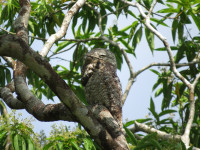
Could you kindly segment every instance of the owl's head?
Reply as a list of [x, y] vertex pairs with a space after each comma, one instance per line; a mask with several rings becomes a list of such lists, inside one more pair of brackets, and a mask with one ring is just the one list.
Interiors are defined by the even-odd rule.
[[100, 62], [100, 63], [112, 65], [114, 68], [118, 68], [117, 67], [116, 59], [114, 54], [108, 50], [101, 48], [97, 48], [92, 50], [86, 54], [85, 63], [88, 64], [92, 63], [93, 62]]

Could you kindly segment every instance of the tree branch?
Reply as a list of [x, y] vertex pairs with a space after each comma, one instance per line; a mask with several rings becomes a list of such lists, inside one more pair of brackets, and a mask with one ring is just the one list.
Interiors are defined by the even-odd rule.
[[24, 109], [24, 104], [22, 102], [15, 98], [14, 97], [10, 89], [6, 87], [2, 88], [0, 86], [0, 96], [8, 106], [12, 109]]
[[53, 45], [55, 42], [56, 41], [60, 39], [65, 36], [66, 33], [70, 22], [75, 13], [84, 5], [85, 1], [86, 0], [78, 0], [70, 9], [65, 16], [63, 21], [61, 27], [58, 32], [50, 36], [48, 40], [46, 42], [44, 46], [40, 52], [40, 53], [42, 56], [46, 56], [48, 53], [50, 49]]
[[[135, 127], [130, 128], [131, 132], [136, 133], [134, 132], [142, 131], [146, 133], [157, 133], [157, 137], [164, 140], [179, 141], [183, 140], [183, 138], [182, 140], [183, 136], [177, 135], [172, 135], [162, 131], [156, 129], [148, 126], [144, 124], [140, 123], [136, 121], [135, 122]], [[192, 150], [200, 150], [199, 148], [193, 147]], [[186, 147], [189, 148], [189, 146]]]
[[148, 10], [148, 15], [146, 16], [150, 17], [151, 13], [152, 13], [155, 6], [157, 2], [157, 0], [154, 0], [154, 1], [149, 11]]
[[156, 129], [148, 126], [144, 124], [140, 123], [136, 121], [135, 122], [135, 128], [131, 128], [130, 130], [134, 132], [136, 131], [134, 130], [138, 131], [142, 131], [146, 133], [157, 133], [157, 135], [160, 139], [167, 140], [172, 140], [179, 141], [181, 140], [181, 136], [179, 135], [171, 135], [162, 131]]
[[[37, 120], [42, 121], [56, 121], [60, 120], [71, 121], [76, 122], [77, 121], [66, 106], [62, 103], [56, 104], [49, 104], [45, 105], [41, 100], [35, 98], [31, 100], [27, 100], [27, 102], [30, 101], [27, 105], [27, 103], [23, 103], [19, 100], [15, 98], [14, 97], [10, 89], [6, 87], [2, 88], [0, 88], [0, 96], [8, 106], [12, 109], [27, 109], [27, 107], [32, 110], [31, 113]], [[30, 103], [33, 102], [34, 100], [34, 103]]]
[[[136, 77], [141, 73], [146, 70], [154, 66], [169, 66], [170, 68], [171, 64], [169, 63], [152, 63], [148, 65], [141, 69], [136, 72], [135, 73], [135, 77]], [[188, 66], [200, 63], [200, 61], [191, 61], [193, 62], [183, 63], [175, 64], [177, 67], [181, 67]]]

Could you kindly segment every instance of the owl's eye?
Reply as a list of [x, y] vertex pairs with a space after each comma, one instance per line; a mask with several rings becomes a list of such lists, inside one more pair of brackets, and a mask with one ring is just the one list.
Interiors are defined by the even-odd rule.
[[105, 54], [101, 54], [99, 57], [102, 58], [107, 56]]

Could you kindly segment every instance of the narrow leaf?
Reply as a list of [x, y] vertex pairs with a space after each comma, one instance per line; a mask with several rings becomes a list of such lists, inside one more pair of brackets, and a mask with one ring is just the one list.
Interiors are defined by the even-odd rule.
[[177, 112], [178, 111], [174, 110], [169, 109], [167, 110], [162, 111], [159, 115], [159, 117], [164, 116], [164, 115]]
[[124, 126], [124, 128], [126, 132], [131, 140], [131, 142], [133, 145], [137, 145], [137, 140], [134, 135], [128, 128]]

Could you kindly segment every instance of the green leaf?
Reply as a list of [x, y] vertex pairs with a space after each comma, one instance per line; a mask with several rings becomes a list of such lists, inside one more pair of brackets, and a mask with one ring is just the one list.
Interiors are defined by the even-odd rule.
[[7, 136], [7, 132], [8, 133], [6, 130], [2, 130], [0, 133], [0, 141], [5, 141]]
[[158, 26], [160, 24], [167, 27], [169, 26], [163, 22], [164, 20], [159, 19], [155, 18], [151, 18], [151, 21], [156, 22]]
[[58, 149], [59, 150], [63, 150], [63, 143], [57, 143], [56, 146]]
[[[76, 13], [73, 18], [72, 23], [72, 31], [75, 36], [75, 30], [74, 30], [77, 24], [78, 17], [79, 17], [78, 13]], [[79, 13], [80, 13], [80, 12], [79, 11]]]
[[143, 0], [144, 3], [147, 8], [150, 9], [151, 5], [153, 1], [154, 0]]
[[[132, 24], [130, 25], [129, 25], [120, 30], [122, 32], [124, 32], [130, 29], [131, 27], [132, 29], [133, 24]], [[137, 22], [136, 20], [135, 22]]]
[[24, 138], [23, 137], [21, 138], [22, 150], [26, 150], [26, 142]]
[[84, 19], [83, 17], [82, 25], [82, 29], [84, 33], [86, 29], [87, 20], [86, 16]]
[[127, 127], [134, 124], [135, 122], [135, 120], [130, 121], [127, 122], [122, 126]]
[[174, 110], [168, 109], [169, 110], [165, 110], [160, 113], [159, 112], [159, 117], [164, 116], [164, 115], [177, 112], [178, 111]]
[[28, 150], [35, 150], [35, 147], [31, 139], [28, 139]]
[[172, 36], [174, 43], [176, 39], [175, 40], [176, 36], [176, 31], [178, 27], [178, 20], [176, 19], [174, 19], [172, 25]]
[[178, 35], [179, 41], [182, 41], [183, 39], [184, 28], [182, 23], [180, 21], [178, 24]]
[[153, 119], [150, 118], [146, 118], [148, 119], [137, 119], [136, 121], [140, 123], [144, 123], [149, 121]]
[[136, 38], [137, 44], [141, 41], [142, 35], [142, 25], [140, 28], [136, 33]]
[[163, 93], [163, 88], [158, 89], [155, 93], [155, 97], [157, 97], [161, 94]]
[[134, 50], [135, 49], [137, 44], [139, 43], [142, 37], [142, 25], [136, 32], [132, 42], [132, 46]]
[[186, 16], [188, 15], [184, 12], [182, 12], [182, 14], [180, 16], [180, 22], [184, 24], [191, 24], [191, 22], [189, 18], [189, 16]]
[[148, 69], [159, 76], [161, 75], [158, 71], [153, 69]]
[[43, 150], [50, 150], [48, 149], [54, 145], [54, 142], [54, 141], [47, 144], [43, 147]]
[[150, 111], [154, 111], [155, 113], [155, 106], [152, 98], [151, 97], [150, 104]]
[[130, 42], [133, 36], [138, 25], [138, 21], [134, 21], [132, 25], [131, 26], [130, 35], [129, 33], [128, 40], [128, 44]]
[[135, 19], [140, 20], [132, 11], [128, 10], [128, 14], [135, 18]]
[[16, 134], [14, 137], [14, 146], [15, 150], [20, 150], [19, 144], [20, 136], [21, 135]]
[[124, 128], [129, 137], [131, 141], [131, 144], [136, 145], [137, 145], [137, 140], [134, 135], [128, 128], [124, 126]]
[[78, 145], [75, 141], [76, 140], [71, 140], [70, 142], [75, 149], [78, 150], [80, 149]]
[[94, 145], [91, 139], [87, 138], [85, 138], [83, 139], [84, 143], [84, 146], [85, 150], [92, 150], [93, 147], [95, 149]]
[[[159, 48], [153, 50], [160, 51], [167, 51], [166, 47], [163, 47]], [[174, 51], [172, 50], [177, 50], [179, 49], [175, 46], [170, 46], [171, 50]]]
[[167, 79], [163, 81], [163, 95], [164, 97], [162, 103], [162, 108], [161, 106], [162, 111], [166, 108], [168, 108], [170, 104], [172, 97], [172, 92], [173, 82], [168, 83], [168, 80]]
[[4, 68], [0, 67], [0, 86], [3, 87], [5, 86], [5, 75]]
[[162, 150], [162, 147], [159, 143], [159, 142], [153, 139], [149, 139], [151, 140], [149, 142], [159, 150]]
[[170, 2], [178, 4], [183, 5], [183, 2], [180, 0], [167, 0], [167, 2]]
[[[107, 16], [103, 18], [102, 21], [102, 26], [103, 32], [105, 30], [107, 23]], [[102, 16], [106, 14], [106, 10], [102, 7], [101, 6], [100, 12]]]
[[145, 33], [148, 44], [151, 50], [152, 53], [154, 49], [154, 35], [150, 30], [145, 27]]
[[88, 32], [93, 31], [96, 25], [96, 21], [95, 23], [96, 20], [94, 16], [91, 16], [89, 19]]
[[163, 4], [164, 6], [164, 2], [161, 0], [157, 0], [157, 2]]
[[200, 31], [200, 19], [193, 13], [191, 9], [190, 9], [189, 13], [192, 17], [199, 31]]
[[178, 9], [173, 8], [169, 7], [171, 8], [165, 8], [158, 11], [155, 13], [178, 13]]
[[157, 121], [158, 123], [159, 121], [159, 117], [155, 110], [155, 106], [152, 98], [150, 100], [150, 108], [149, 109], [150, 111]]
[[11, 75], [10, 70], [6, 68], [6, 75], [7, 83], [10, 83], [11, 81]]
[[55, 53], [57, 53], [64, 48], [69, 45], [73, 43], [69, 41], [65, 41], [60, 43], [59, 42], [58, 46], [54, 52]]
[[[151, 139], [155, 139], [157, 134], [158, 133], [152, 133], [154, 134], [150, 134], [146, 136], [141, 140], [140, 141], [138, 144], [139, 145], [135, 148], [139, 149], [139, 147], [142, 148], [140, 147], [144, 145], [146, 146], [144, 147], [152, 146]], [[146, 144], [147, 145], [145, 145], [145, 144]]]
[[178, 51], [175, 57], [175, 62], [177, 63], [182, 59], [184, 58], [184, 54], [187, 48], [185, 45], [186, 44], [182, 44], [178, 49]]
[[127, 42], [122, 38], [118, 38], [119, 41], [130, 51], [132, 51], [132, 47], [127, 43], [129, 42]]

